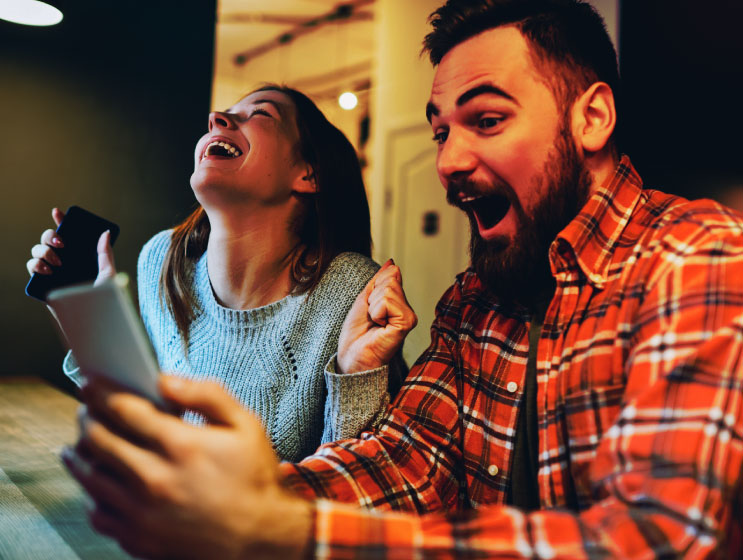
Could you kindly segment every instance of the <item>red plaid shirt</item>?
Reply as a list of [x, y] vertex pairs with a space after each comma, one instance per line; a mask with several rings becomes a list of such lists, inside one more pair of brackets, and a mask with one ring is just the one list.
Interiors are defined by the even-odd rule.
[[[372, 431], [358, 439], [328, 444], [298, 465], [282, 464], [287, 484], [303, 496], [334, 499], [317, 501], [314, 554], [323, 558], [492, 557], [496, 556], [549, 558], [686, 556], [696, 558], [739, 548], [743, 446], [743, 218], [711, 201], [690, 201], [642, 188], [640, 179], [625, 156], [612, 179], [599, 190], [551, 246], [549, 257], [558, 288], [546, 314], [537, 353], [537, 396], [539, 439], [538, 483], [542, 510], [527, 514], [504, 504], [512, 466], [514, 434], [523, 394], [528, 352], [529, 317], [499, 305], [470, 270], [460, 275], [438, 304], [431, 345], [412, 368], [403, 390]], [[338, 500], [369, 508], [348, 507]]]

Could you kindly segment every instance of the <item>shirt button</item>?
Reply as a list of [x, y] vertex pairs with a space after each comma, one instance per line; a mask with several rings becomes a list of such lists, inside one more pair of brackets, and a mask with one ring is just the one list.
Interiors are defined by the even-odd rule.
[[488, 471], [489, 475], [494, 476], [495, 476], [498, 474], [499, 470], [497, 466], [493, 464], [491, 464], [490, 466], [489, 464]]
[[512, 393], [516, 392], [518, 388], [518, 384], [512, 381], [507, 384], [506, 388], [508, 392]]

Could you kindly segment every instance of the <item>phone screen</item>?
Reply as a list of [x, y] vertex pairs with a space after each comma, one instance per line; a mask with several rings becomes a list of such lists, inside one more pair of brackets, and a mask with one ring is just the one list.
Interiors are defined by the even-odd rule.
[[63, 220], [56, 230], [64, 244], [64, 248], [53, 248], [60, 258], [63, 266], [57, 267], [49, 265], [52, 270], [52, 275], [33, 274], [26, 287], [26, 295], [45, 302], [47, 293], [54, 289], [75, 284], [92, 281], [96, 278], [98, 270], [97, 251], [97, 245], [100, 235], [108, 229], [111, 233], [111, 246], [119, 235], [119, 226], [77, 206], [71, 206], [67, 211]]

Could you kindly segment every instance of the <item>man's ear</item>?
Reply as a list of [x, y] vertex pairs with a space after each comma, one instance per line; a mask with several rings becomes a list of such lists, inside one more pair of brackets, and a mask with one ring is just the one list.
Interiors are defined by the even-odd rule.
[[601, 151], [607, 144], [616, 125], [616, 111], [613, 93], [610, 87], [605, 82], [595, 82], [575, 102], [572, 111], [573, 130], [578, 146], [582, 146], [583, 152], [594, 153]]
[[305, 166], [302, 172], [298, 173], [296, 178], [294, 181], [292, 190], [297, 193], [312, 194], [317, 193], [317, 185], [313, 169], [309, 166]]

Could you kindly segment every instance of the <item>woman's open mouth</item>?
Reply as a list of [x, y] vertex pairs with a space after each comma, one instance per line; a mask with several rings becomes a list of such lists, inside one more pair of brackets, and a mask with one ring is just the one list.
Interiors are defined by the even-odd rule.
[[228, 142], [220, 140], [216, 140], [210, 142], [205, 148], [203, 153], [202, 160], [208, 157], [213, 157], [231, 159], [236, 158], [242, 155], [242, 151], [236, 146]]

